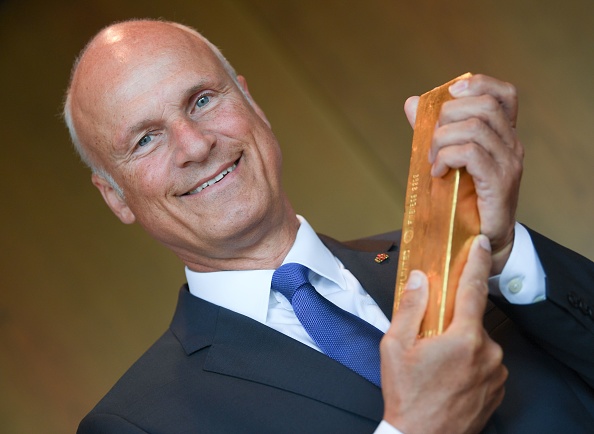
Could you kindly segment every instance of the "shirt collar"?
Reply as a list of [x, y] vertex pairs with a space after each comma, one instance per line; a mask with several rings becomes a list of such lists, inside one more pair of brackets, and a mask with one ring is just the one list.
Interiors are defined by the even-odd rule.
[[[187, 266], [185, 270], [190, 293], [207, 301], [265, 323], [267, 315], [270, 295], [270, 286], [274, 270], [253, 270], [223, 271], [203, 273], [191, 271]], [[297, 216], [300, 222], [300, 226], [294, 244], [282, 263], [296, 262], [306, 266], [315, 273], [334, 282], [341, 288], [345, 289], [345, 282], [340, 270], [341, 264], [321, 241], [315, 232], [303, 217]]]

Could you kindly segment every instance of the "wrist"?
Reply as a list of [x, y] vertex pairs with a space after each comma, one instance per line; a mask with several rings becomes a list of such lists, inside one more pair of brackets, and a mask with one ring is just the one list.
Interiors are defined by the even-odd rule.
[[490, 276], [495, 276], [501, 274], [511, 254], [514, 242], [514, 231], [512, 231], [511, 236], [508, 242], [501, 247], [493, 249], [491, 257], [492, 263], [490, 272]]

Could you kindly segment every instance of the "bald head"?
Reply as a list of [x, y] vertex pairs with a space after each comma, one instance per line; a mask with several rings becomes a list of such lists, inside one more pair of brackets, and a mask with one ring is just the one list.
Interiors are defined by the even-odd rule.
[[72, 141], [83, 162], [95, 173], [102, 175], [122, 193], [119, 187], [106, 169], [101, 157], [97, 151], [101, 144], [111, 139], [104, 136], [89, 124], [89, 120], [96, 116], [95, 109], [98, 104], [109, 104], [110, 96], [114, 88], [109, 86], [135, 63], [140, 67], [139, 58], [145, 58], [159, 50], [168, 49], [172, 50], [187, 49], [191, 50], [197, 42], [208, 50], [221, 64], [229, 76], [236, 82], [236, 72], [217, 47], [192, 28], [178, 23], [143, 19], [127, 21], [113, 24], [103, 29], [89, 41], [76, 60], [73, 66], [64, 106], [64, 118], [70, 133]]

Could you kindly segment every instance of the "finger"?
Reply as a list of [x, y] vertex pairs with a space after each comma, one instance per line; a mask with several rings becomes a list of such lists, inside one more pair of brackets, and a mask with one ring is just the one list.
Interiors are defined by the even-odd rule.
[[512, 126], [515, 127], [517, 118], [518, 108], [517, 90], [512, 84], [495, 79], [481, 74], [477, 74], [467, 79], [457, 81], [449, 88], [450, 94], [456, 98], [488, 94], [494, 97], [501, 105]]
[[473, 178], [478, 193], [482, 184], [494, 179], [497, 175], [498, 164], [488, 152], [483, 147], [471, 142], [454, 146], [450, 146], [442, 148], [433, 162], [431, 170], [431, 175], [435, 177], [440, 177], [445, 175], [449, 169], [458, 169], [464, 167]]
[[505, 158], [514, 145], [505, 143], [497, 132], [494, 131], [489, 125], [478, 118], [475, 117], [457, 122], [439, 126], [434, 133], [428, 161], [432, 163], [439, 152], [446, 147], [451, 146], [463, 145], [467, 143], [472, 142], [482, 147], [497, 160]]
[[426, 311], [428, 296], [428, 280], [425, 274], [416, 270], [412, 270], [409, 275], [409, 278], [404, 291], [401, 297], [398, 309], [394, 316], [391, 326], [387, 332], [395, 337], [407, 347], [411, 346], [416, 341], [420, 328], [421, 322]]
[[486, 305], [488, 291], [487, 282], [491, 265], [491, 251], [489, 239], [483, 235], [478, 235], [473, 241], [466, 264], [461, 275], [456, 296], [453, 319], [450, 328], [453, 330], [457, 328], [462, 328], [467, 329], [470, 323], [482, 328], [482, 319]]
[[419, 96], [413, 96], [408, 98], [405, 102], [404, 106], [404, 110], [410, 125], [414, 128], [416, 119], [416, 115], [419, 101]]
[[478, 96], [468, 97], [461, 99], [455, 99], [444, 103], [440, 112], [439, 121], [439, 127], [450, 124], [454, 124], [473, 119], [478, 123], [475, 127], [486, 128], [490, 128], [503, 142], [506, 146], [512, 149], [516, 147], [518, 141], [516, 136], [516, 132], [501, 105], [492, 95], [487, 94]]
[[522, 170], [522, 158], [516, 156], [510, 152], [502, 152], [494, 155], [482, 146], [472, 141], [454, 146], [447, 146], [442, 148], [432, 163], [431, 176], [440, 177], [446, 174], [449, 169], [458, 169], [464, 167], [472, 177], [480, 200], [488, 200], [482, 193], [487, 193], [491, 195], [496, 192], [506, 193], [506, 188], [520, 181]]

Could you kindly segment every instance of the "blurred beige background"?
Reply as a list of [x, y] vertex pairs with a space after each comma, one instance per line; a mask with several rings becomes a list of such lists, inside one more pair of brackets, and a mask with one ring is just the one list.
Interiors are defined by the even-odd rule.
[[594, 164], [594, 10], [591, 0], [486, 0], [482, 1], [394, 0], [341, 1], [335, 0], [147, 0], [140, 2], [121, 0], [6, 0], [0, 1], [1, 153], [0, 362], [0, 433], [73, 433], [78, 421], [167, 326], [173, 310], [178, 288], [184, 281], [182, 266], [173, 256], [143, 234], [139, 228], [124, 226], [107, 210], [74, 153], [60, 118], [61, 102], [72, 61], [87, 39], [103, 26], [115, 20], [147, 16], [177, 20], [196, 27], [219, 46], [249, 83], [251, 92], [268, 115], [284, 148], [286, 187], [296, 207], [317, 230], [344, 240], [400, 227], [411, 136], [401, 108], [407, 95], [419, 94], [466, 71], [489, 73], [518, 85], [521, 101], [519, 132], [527, 148], [519, 220], [594, 259], [592, 168]]

